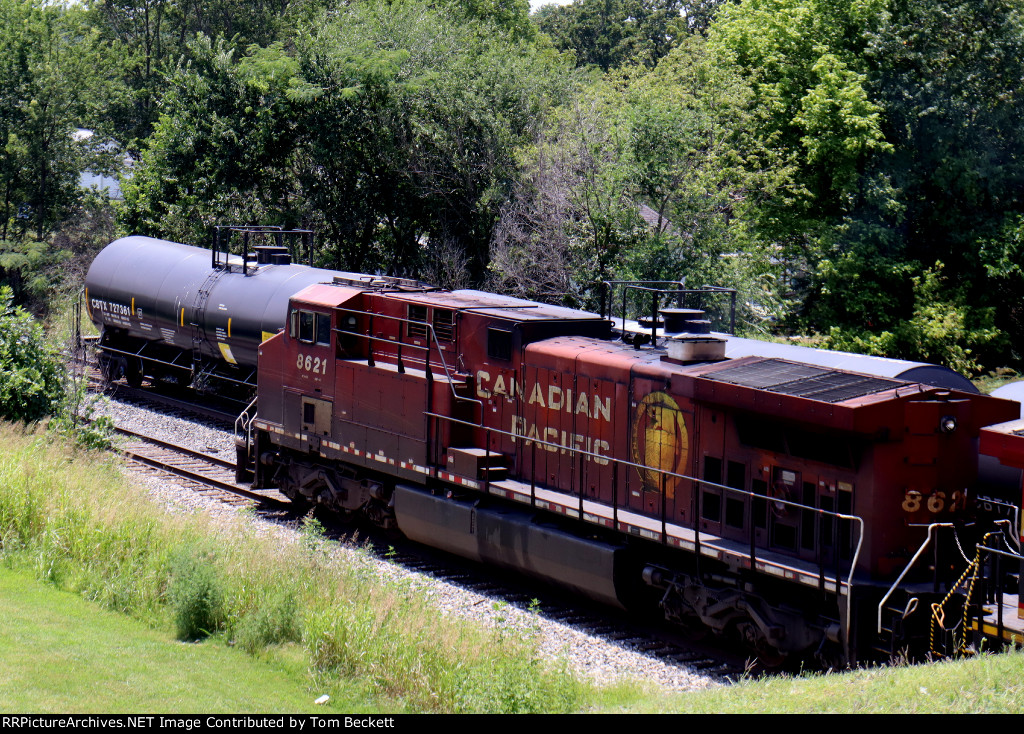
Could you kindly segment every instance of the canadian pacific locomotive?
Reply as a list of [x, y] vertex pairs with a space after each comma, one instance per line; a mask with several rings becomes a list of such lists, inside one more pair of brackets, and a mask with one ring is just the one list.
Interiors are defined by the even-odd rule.
[[[892, 653], [925, 638], [951, 598], [964, 602], [962, 553], [1016, 539], [1012, 527], [972, 525], [981, 429], [1019, 417], [1019, 404], [964, 391], [771, 356], [725, 357], [728, 339], [711, 333], [698, 312], [666, 309], [658, 338], [623, 340], [638, 326], [579, 311], [470, 290], [449, 292], [414, 281], [316, 270], [278, 260], [214, 259], [205, 251], [144, 238], [125, 238], [100, 255], [87, 279], [88, 300], [111, 376], [216, 375], [233, 385], [256, 382], [256, 398], [237, 421], [238, 474], [258, 487], [277, 487], [294, 501], [366, 517], [424, 543], [486, 563], [531, 573], [625, 609], [659, 607], [668, 618], [742, 638], [766, 660], [813, 654], [843, 662]], [[978, 598], [960, 604], [983, 614]], [[1012, 450], [991, 453], [1011, 465]]]

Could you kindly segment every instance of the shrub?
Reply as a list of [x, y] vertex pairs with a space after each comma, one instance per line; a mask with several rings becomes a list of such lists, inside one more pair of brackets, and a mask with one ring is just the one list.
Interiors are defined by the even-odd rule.
[[23, 308], [13, 306], [13, 294], [9, 287], [0, 287], [0, 417], [19, 422], [36, 422], [54, 413], [61, 404], [64, 394], [61, 362], [55, 350], [49, 345], [42, 328]]
[[182, 640], [199, 640], [219, 630], [224, 620], [224, 593], [210, 554], [202, 553], [186, 546], [178, 552], [172, 560], [172, 576], [169, 595], [178, 638]]
[[954, 293], [943, 298], [942, 275], [943, 264], [939, 262], [911, 280], [914, 298], [914, 310], [911, 318], [898, 322], [891, 329], [876, 333], [856, 329], [833, 327], [826, 341], [826, 348], [942, 364], [967, 375], [973, 375], [980, 371], [979, 353], [1000, 343], [1004, 337], [994, 325], [994, 309], [968, 306], [964, 295]]
[[249, 654], [257, 654], [268, 646], [288, 642], [300, 642], [302, 635], [298, 601], [294, 592], [290, 590], [283, 590], [274, 594], [262, 604], [243, 616], [238, 624], [234, 641]]

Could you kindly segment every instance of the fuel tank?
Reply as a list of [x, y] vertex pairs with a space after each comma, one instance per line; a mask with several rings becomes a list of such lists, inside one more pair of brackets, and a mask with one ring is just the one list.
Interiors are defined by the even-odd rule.
[[240, 366], [256, 367], [259, 343], [286, 326], [288, 298], [308, 285], [331, 281], [337, 276], [366, 281], [370, 276], [320, 269], [294, 264], [250, 264], [243, 269], [240, 256], [233, 256], [214, 267], [210, 250], [148, 237], [130, 236], [112, 242], [97, 255], [88, 272], [85, 284], [86, 307], [93, 322], [106, 337], [115, 333], [120, 341], [127, 337], [191, 352], [197, 348], [204, 356]]

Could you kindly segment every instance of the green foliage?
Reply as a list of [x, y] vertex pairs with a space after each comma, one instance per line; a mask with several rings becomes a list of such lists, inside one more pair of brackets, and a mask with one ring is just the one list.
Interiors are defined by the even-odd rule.
[[179, 65], [170, 79], [162, 114], [131, 182], [125, 188], [126, 205], [121, 221], [125, 229], [193, 242], [205, 240], [213, 222], [250, 221], [314, 227], [320, 235], [321, 262], [345, 269], [415, 274], [438, 252], [454, 252], [476, 278], [482, 273], [496, 210], [516, 172], [513, 150], [533, 136], [547, 98], [563, 86], [560, 64], [519, 33], [494, 34], [495, 24], [515, 23], [489, 4], [433, 4], [413, 0], [397, 3], [370, 2], [348, 5], [298, 28], [293, 44], [248, 48], [242, 55], [225, 42], [199, 38], [190, 45], [191, 63]]
[[574, 53], [579, 66], [593, 65], [604, 71], [620, 68], [634, 62], [654, 67], [688, 31], [704, 30], [720, 1], [690, 2], [683, 0], [577, 0], [569, 5], [541, 7], [534, 18], [539, 29], [550, 37], [556, 48]]
[[119, 50], [124, 92], [111, 101], [107, 111], [107, 125], [131, 151], [139, 151], [157, 121], [163, 96], [170, 86], [167, 78], [182, 58], [193, 59], [192, 41], [200, 34], [212, 39], [221, 39], [228, 49], [238, 53], [252, 45], [268, 46], [276, 41], [288, 38], [295, 25], [328, 3], [317, 0], [209, 0], [199, 3], [170, 0], [92, 0], [89, 4], [89, 20], [111, 47]]
[[523, 152], [530, 179], [522, 184], [512, 204], [507, 206], [491, 247], [492, 287], [521, 296], [597, 308], [597, 293], [592, 285], [605, 279], [686, 280], [692, 284], [732, 285], [742, 289], [750, 318], [775, 312], [775, 283], [770, 248], [761, 237], [761, 203], [787, 184], [788, 167], [766, 165], [776, 155], [750, 134], [752, 93], [748, 85], [727, 67], [723, 68], [700, 37], [690, 37], [668, 54], [654, 70], [633, 66], [586, 87], [579, 100], [560, 109], [540, 144]]
[[62, 370], [58, 356], [48, 342], [40, 325], [23, 309], [12, 305], [12, 294], [9, 288], [3, 286], [0, 290], [0, 417], [14, 421], [31, 422], [38, 421], [52, 414], [60, 404], [63, 396]]
[[63, 7], [35, 0], [0, 0], [0, 240], [23, 240], [31, 230], [39, 242], [72, 210], [80, 196], [78, 177], [85, 168], [108, 168], [112, 161], [102, 153], [103, 137], [75, 138], [75, 129], [98, 124], [105, 102], [116, 93], [116, 53], [103, 43], [97, 30], [88, 25], [86, 12], [79, 6]]
[[116, 425], [110, 416], [97, 416], [96, 412], [100, 397], [89, 393], [87, 379], [81, 378], [66, 377], [60, 403], [47, 427], [50, 432], [60, 435], [87, 450], [105, 451], [112, 448]]
[[218, 570], [210, 552], [187, 546], [178, 550], [172, 559], [170, 586], [168, 590], [169, 601], [174, 617], [177, 637], [182, 640], [199, 640], [219, 630], [225, 622], [224, 593]]
[[1004, 337], [994, 325], [994, 309], [972, 307], [967, 304], [962, 294], [951, 293], [942, 277], [943, 263], [938, 264], [911, 278], [914, 307], [911, 318], [899, 321], [889, 330], [874, 332], [868, 330], [832, 327], [826, 341], [826, 348], [943, 364], [968, 376], [980, 372], [979, 355], [999, 344]]
[[1007, 215], [1003, 224], [996, 236], [982, 240], [977, 252], [978, 264], [984, 269], [989, 290], [988, 302], [996, 304], [996, 323], [1007, 335], [1009, 343], [1013, 346], [1011, 356], [1019, 362], [1024, 354], [1021, 346], [1024, 342], [1024, 299], [1020, 295], [1024, 293], [1024, 214], [1012, 213]]
[[240, 647], [250, 654], [257, 654], [270, 646], [288, 642], [299, 642], [302, 638], [301, 620], [298, 600], [294, 590], [285, 589], [273, 594], [254, 609], [243, 616], [235, 629], [235, 640]]

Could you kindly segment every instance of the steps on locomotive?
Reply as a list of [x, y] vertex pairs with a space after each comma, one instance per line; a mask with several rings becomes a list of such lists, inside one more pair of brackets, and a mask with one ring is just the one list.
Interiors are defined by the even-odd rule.
[[502, 454], [476, 447], [456, 448], [448, 448], [447, 470], [455, 474], [493, 482], [497, 482], [507, 479], [508, 469], [505, 458]]
[[[511, 479], [490, 481], [488, 492], [572, 518], [580, 518], [581, 510], [584, 521], [607, 527], [617, 526], [622, 532], [693, 552], [721, 561], [736, 569], [752, 568], [757, 572], [810, 587], [822, 587], [826, 592], [835, 593], [837, 589], [835, 569], [823, 569], [818, 564], [758, 547], [752, 560], [749, 543], [719, 537], [706, 532], [697, 533], [693, 529], [671, 523], [664, 523], [665, 538], [661, 538], [663, 526], [660, 520], [619, 508], [585, 499]], [[846, 575], [840, 575], [840, 587], [846, 579]]]

